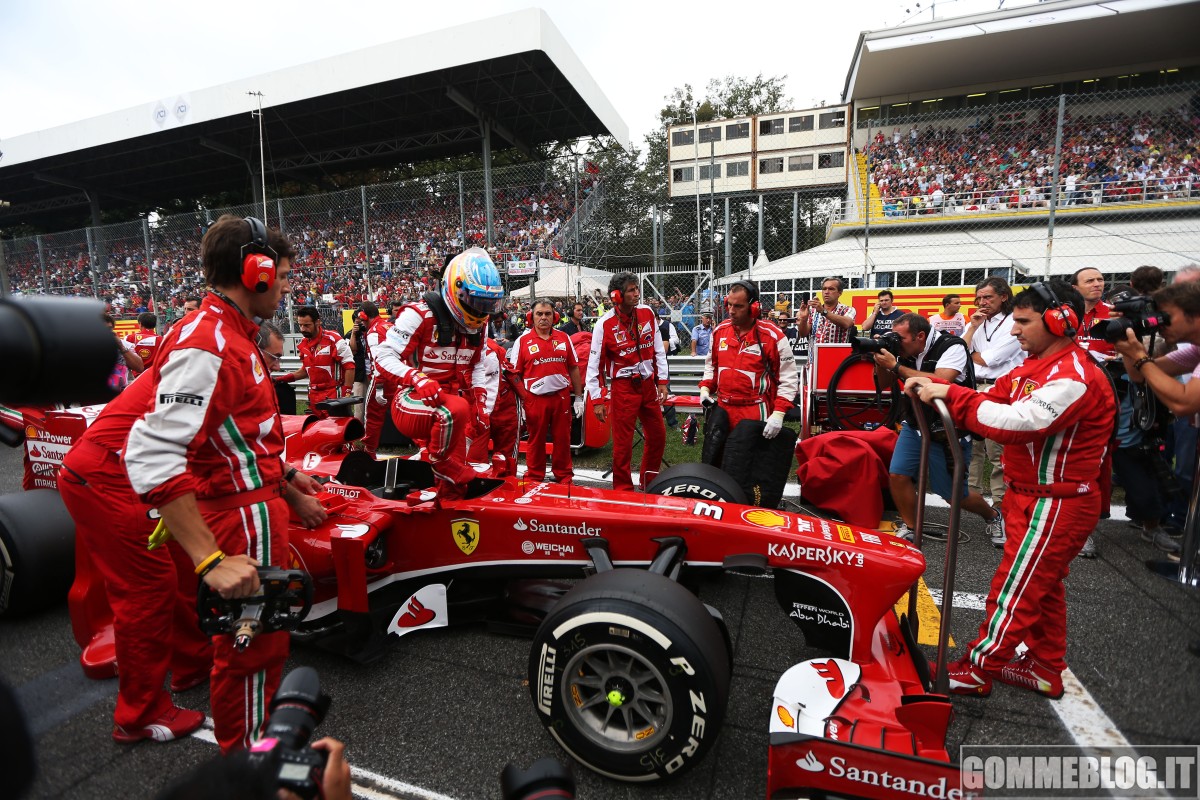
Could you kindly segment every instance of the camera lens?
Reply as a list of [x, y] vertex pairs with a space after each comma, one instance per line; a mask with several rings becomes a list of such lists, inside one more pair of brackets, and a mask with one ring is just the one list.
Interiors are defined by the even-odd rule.
[[570, 771], [555, 759], [547, 757], [537, 760], [526, 770], [522, 770], [513, 763], [507, 764], [501, 774], [501, 795], [504, 800], [532, 800], [532, 798], [574, 798], [576, 785]]
[[318, 672], [309, 667], [297, 667], [282, 680], [271, 705], [269, 720], [264, 733], [264, 738], [275, 738], [290, 749], [298, 749], [306, 745], [313, 731], [323, 718], [329, 704], [328, 697], [321, 694]]

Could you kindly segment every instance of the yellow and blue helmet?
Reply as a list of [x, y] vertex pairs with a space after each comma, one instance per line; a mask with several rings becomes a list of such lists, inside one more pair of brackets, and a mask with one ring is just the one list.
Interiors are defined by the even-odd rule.
[[475, 333], [486, 325], [490, 316], [502, 310], [504, 301], [504, 291], [498, 270], [486, 251], [481, 248], [470, 248], [452, 259], [445, 269], [442, 282], [442, 298], [457, 323], [468, 332]]

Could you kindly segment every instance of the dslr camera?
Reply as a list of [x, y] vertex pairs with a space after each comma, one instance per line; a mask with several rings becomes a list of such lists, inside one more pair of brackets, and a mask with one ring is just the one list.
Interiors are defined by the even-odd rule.
[[262, 738], [252, 745], [249, 754], [250, 764], [274, 776], [278, 788], [289, 790], [306, 800], [318, 797], [321, 791], [327, 757], [327, 752], [312, 749], [308, 743], [314, 729], [325, 717], [331, 702], [330, 697], [321, 691], [318, 673], [310, 667], [298, 667], [284, 677], [271, 703], [269, 719]]
[[850, 342], [853, 353], [877, 353], [885, 350], [898, 358], [902, 358], [902, 341], [899, 335], [890, 330], [876, 338], [864, 337], [851, 337]]
[[1099, 321], [1092, 326], [1089, 333], [1090, 339], [1103, 340], [1111, 343], [1126, 340], [1126, 330], [1132, 330], [1138, 338], [1157, 333], [1160, 329], [1169, 326], [1169, 317], [1160, 313], [1152, 297], [1127, 291], [1119, 293], [1111, 298], [1113, 310], [1122, 314], [1120, 317]]

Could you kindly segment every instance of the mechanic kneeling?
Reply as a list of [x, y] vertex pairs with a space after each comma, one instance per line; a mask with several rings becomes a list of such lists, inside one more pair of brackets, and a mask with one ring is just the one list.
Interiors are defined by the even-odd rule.
[[[914, 377], [933, 377], [968, 388], [974, 389], [974, 375], [965, 340], [957, 336], [934, 331], [928, 319], [910, 311], [893, 320], [893, 348], [898, 347], [899, 353], [882, 350], [873, 357], [882, 381], [906, 380]], [[905, 415], [889, 469], [890, 490], [903, 522], [894, 534], [901, 538], [912, 540], [917, 498], [915, 482], [919, 474], [921, 436], [910, 401], [906, 398]], [[1001, 513], [989, 505], [978, 492], [969, 491], [964, 474], [962, 508], [981, 516], [987, 524], [987, 531], [994, 546], [1003, 547], [1005, 537]], [[929, 472], [930, 488], [948, 502], [952, 492], [952, 472], [946, 444], [940, 441], [931, 442]], [[964, 459], [970, 460], [971, 440], [965, 435], [960, 441]], [[941, 538], [932, 532], [922, 532], [926, 537]], [[933, 414], [927, 414], [931, 424], [937, 417]]]

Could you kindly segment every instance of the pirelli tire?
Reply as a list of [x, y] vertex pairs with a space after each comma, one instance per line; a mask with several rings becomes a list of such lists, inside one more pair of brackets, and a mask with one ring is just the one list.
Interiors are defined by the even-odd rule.
[[682, 463], [669, 468], [660, 473], [647, 487], [647, 493], [711, 501], [748, 504], [744, 490], [726, 473], [719, 468], [709, 464], [697, 463]]
[[49, 489], [37, 489], [0, 496], [0, 617], [10, 617], [39, 610], [65, 600], [74, 577], [74, 525], [57, 491]]
[[696, 766], [713, 746], [724, 720], [730, 685], [729, 648], [717, 622], [695, 595], [663, 575], [635, 569], [619, 569], [595, 574], [569, 591], [545, 618], [534, 637], [529, 664], [529, 685], [537, 714], [551, 735], [568, 754], [591, 770], [617, 780], [645, 783], [673, 778]]

